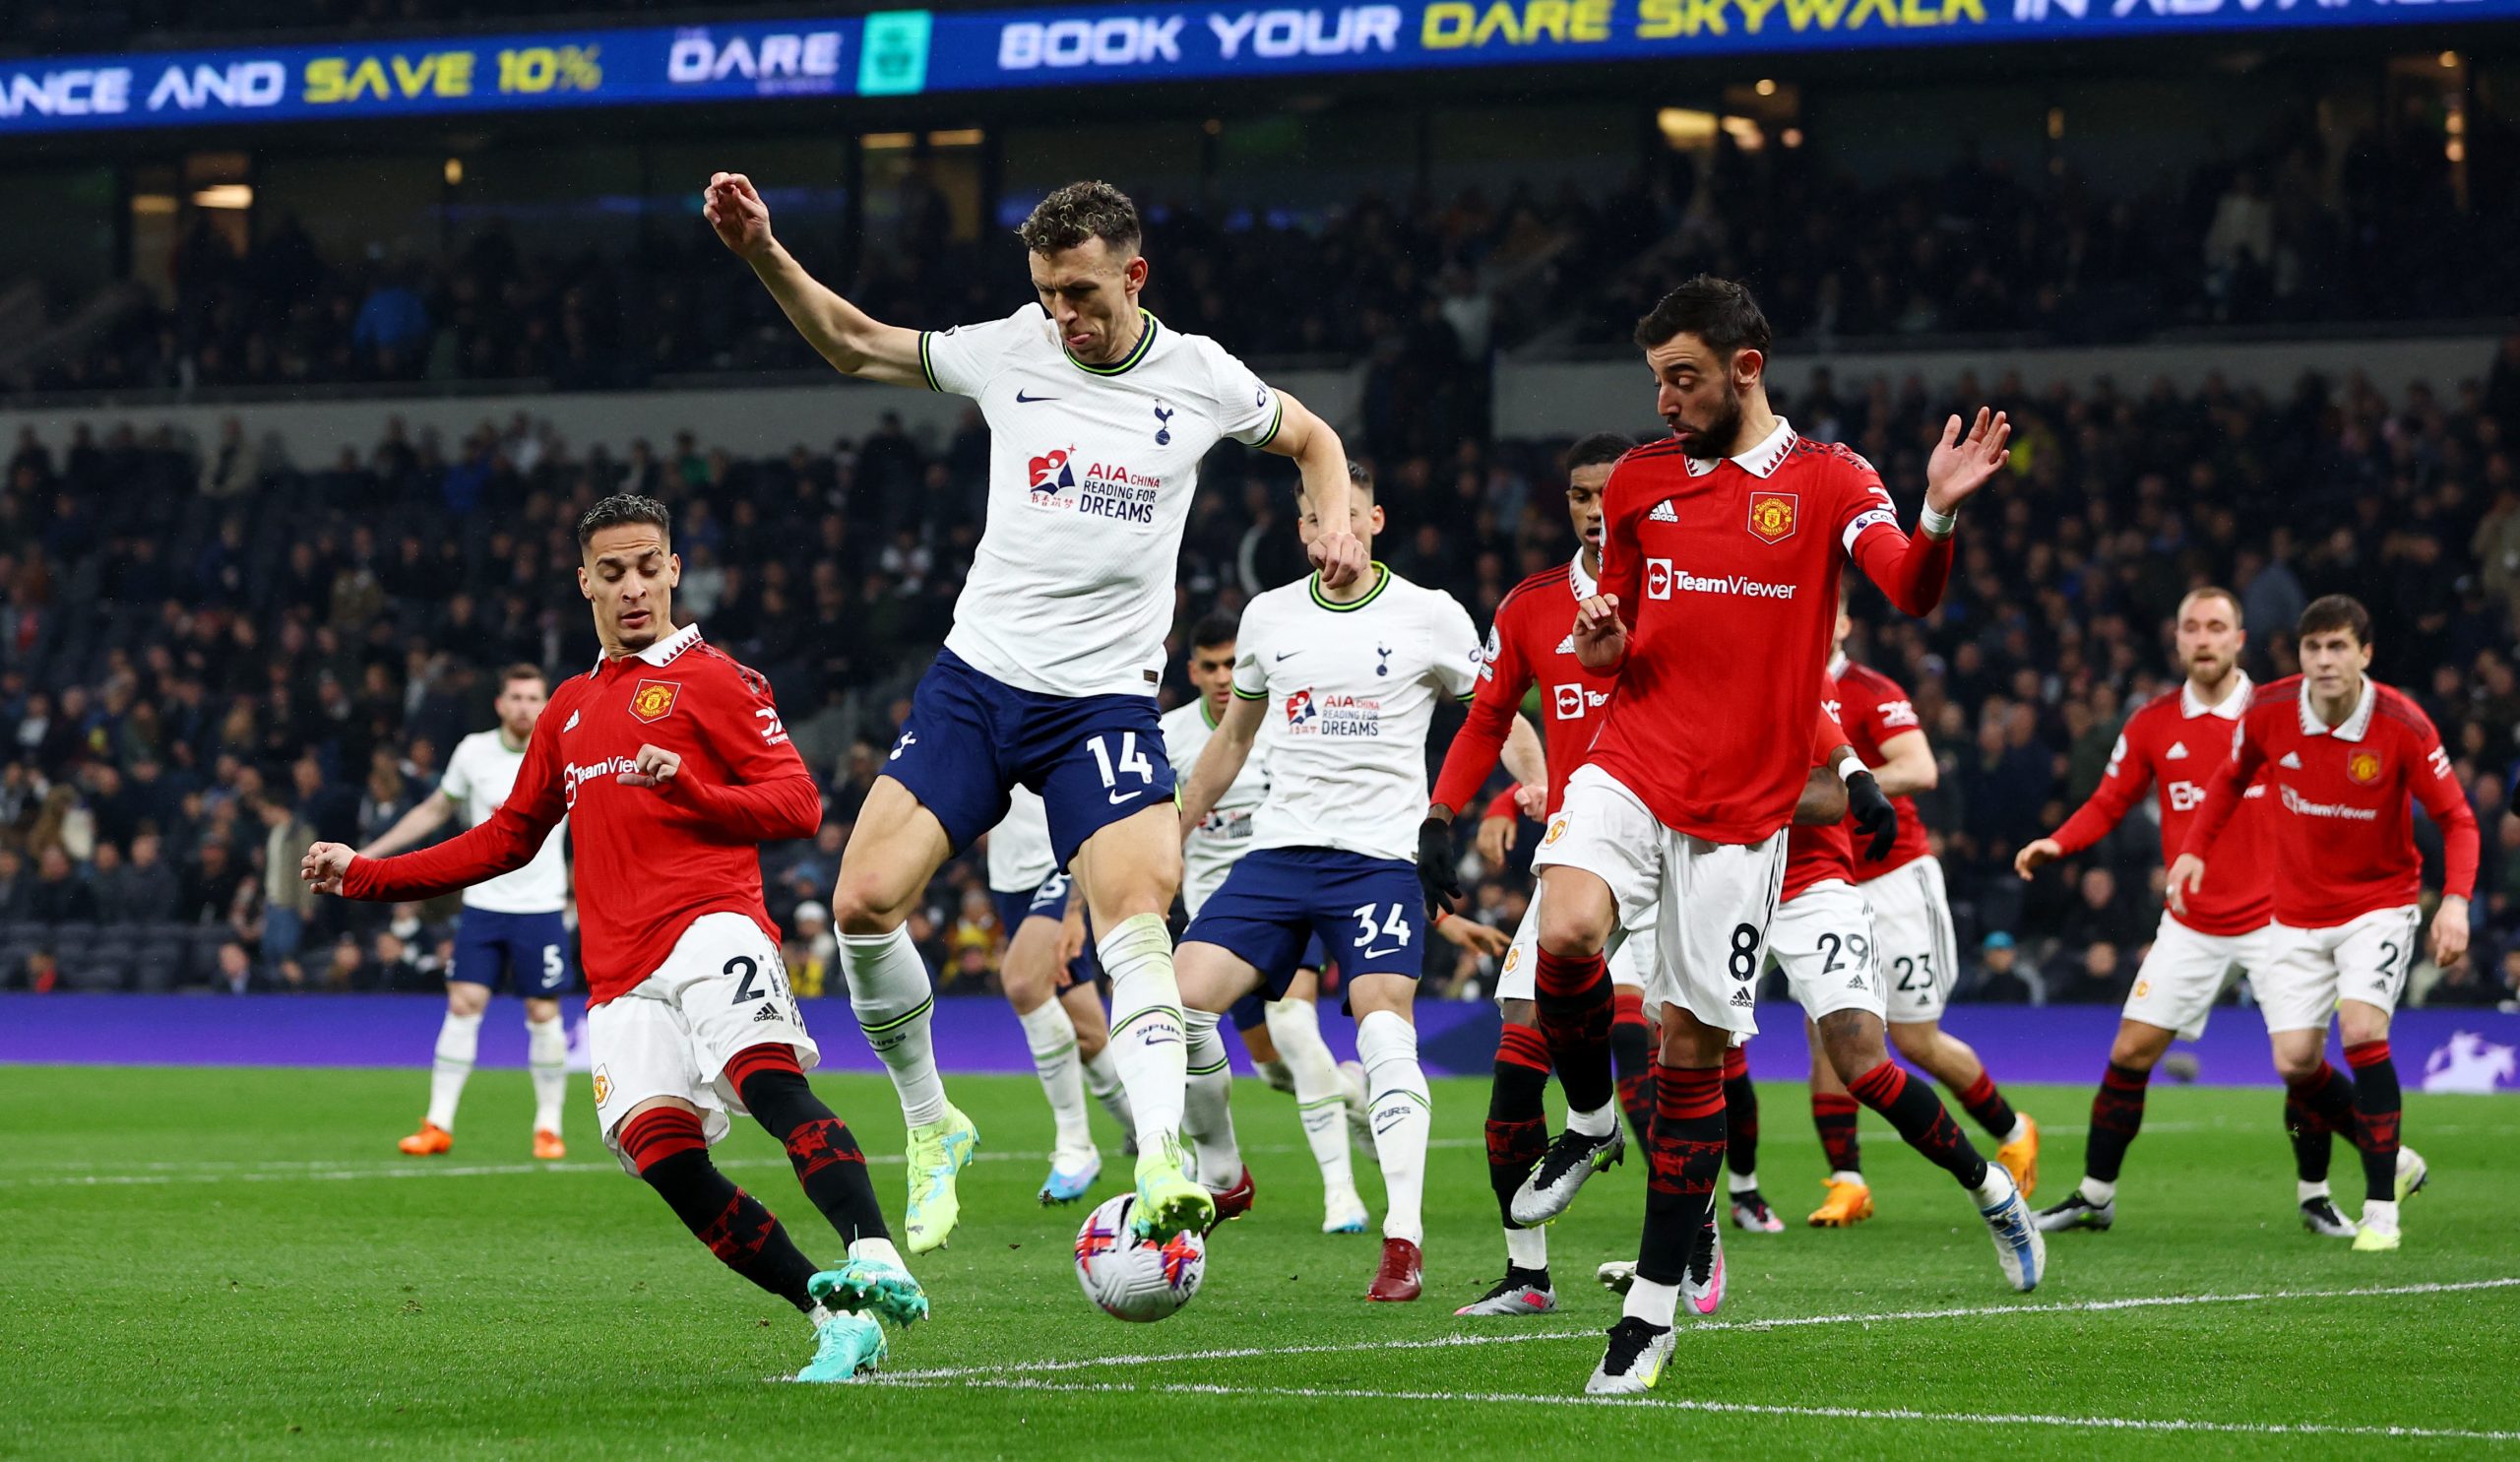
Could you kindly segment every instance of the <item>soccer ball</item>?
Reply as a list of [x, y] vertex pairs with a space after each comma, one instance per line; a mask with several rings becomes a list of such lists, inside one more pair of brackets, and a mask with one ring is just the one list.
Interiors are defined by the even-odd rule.
[[1196, 1295], [1204, 1275], [1205, 1247], [1202, 1237], [1186, 1231], [1160, 1244], [1136, 1236], [1130, 1229], [1136, 1195], [1127, 1192], [1104, 1201], [1087, 1217], [1076, 1239], [1075, 1272], [1086, 1297], [1110, 1315], [1131, 1322], [1152, 1322], [1171, 1315]]

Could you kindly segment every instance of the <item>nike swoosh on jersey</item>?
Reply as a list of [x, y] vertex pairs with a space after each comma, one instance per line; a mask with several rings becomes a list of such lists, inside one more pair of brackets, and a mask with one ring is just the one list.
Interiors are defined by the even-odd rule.
[[1020, 388], [1015, 399], [1018, 404], [1032, 404], [1043, 402], [1053, 402], [1060, 399], [1044, 396], [1029, 396]]

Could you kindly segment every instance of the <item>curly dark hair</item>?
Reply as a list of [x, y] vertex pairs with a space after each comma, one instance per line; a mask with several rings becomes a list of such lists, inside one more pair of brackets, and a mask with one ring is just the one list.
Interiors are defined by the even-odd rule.
[[583, 515], [576, 528], [577, 540], [583, 550], [595, 534], [606, 528], [634, 524], [648, 524], [656, 527], [669, 540], [671, 531], [671, 511], [661, 501], [637, 494], [619, 493], [600, 499]]
[[1143, 238], [1139, 214], [1131, 198], [1114, 186], [1097, 179], [1063, 185], [1042, 199], [1016, 231], [1029, 252], [1046, 255], [1078, 247], [1095, 238], [1102, 238], [1115, 254], [1135, 253]]

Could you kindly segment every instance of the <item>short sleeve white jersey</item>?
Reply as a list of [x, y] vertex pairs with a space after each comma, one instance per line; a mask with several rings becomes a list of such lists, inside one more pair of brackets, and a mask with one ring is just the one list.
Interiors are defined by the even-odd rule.
[[1270, 789], [1255, 817], [1254, 848], [1328, 848], [1398, 860], [1415, 860], [1416, 832], [1428, 801], [1426, 744], [1437, 699], [1469, 700], [1476, 684], [1481, 642], [1466, 610], [1447, 593], [1415, 585], [1377, 562], [1375, 586], [1359, 601], [1341, 605], [1322, 597], [1317, 575], [1256, 596], [1244, 611], [1237, 637], [1234, 695], [1263, 701]]
[[[1190, 833], [1184, 848], [1183, 903], [1193, 919], [1241, 856], [1253, 846], [1254, 814], [1269, 790], [1268, 752], [1270, 739], [1265, 727], [1237, 775], [1200, 825]], [[1204, 696], [1165, 714], [1161, 723], [1167, 754], [1178, 782], [1184, 785], [1215, 731]]]
[[919, 360], [930, 388], [975, 398], [991, 431], [986, 520], [945, 647], [982, 673], [1024, 690], [1055, 695], [1153, 694], [1161, 677], [1174, 599], [1175, 566], [1200, 461], [1224, 437], [1262, 447], [1277, 434], [1284, 409], [1275, 392], [1212, 340], [1170, 331], [1142, 310], [1142, 334], [1130, 355], [1110, 365], [1085, 365], [1070, 356], [1045, 312], [1031, 305], [1002, 320], [920, 334]]
[[[471, 733], [457, 743], [437, 791], [458, 804], [468, 828], [485, 822], [509, 796], [526, 756], [524, 747], [508, 750], [498, 730]], [[564, 851], [566, 819], [549, 834], [534, 858], [526, 865], [464, 890], [462, 906], [504, 915], [562, 912], [568, 901], [568, 873]]]
[[1009, 790], [1010, 804], [1008, 814], [986, 836], [988, 885], [994, 892], [1032, 894], [1046, 880], [1056, 867], [1042, 797], [1023, 785], [1015, 784]]

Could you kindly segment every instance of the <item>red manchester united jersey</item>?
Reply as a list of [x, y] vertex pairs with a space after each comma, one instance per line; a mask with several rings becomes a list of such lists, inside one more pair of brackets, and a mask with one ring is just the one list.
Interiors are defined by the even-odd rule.
[[2362, 698], [2340, 726], [2321, 725], [2299, 675], [2265, 686], [2254, 695], [2181, 849], [2205, 858], [2210, 881], [2226, 828], [2241, 804], [2241, 791], [2263, 781], [2273, 867], [2272, 916], [2292, 927], [2334, 927], [2372, 911], [2414, 905], [2421, 893], [2421, 860], [2413, 836], [2410, 795], [2421, 802], [2445, 835], [2445, 893], [2470, 897], [2479, 863], [2479, 829], [2431, 722], [2409, 697], [2366, 677]]
[[[1923, 730], [1908, 692], [1886, 674], [1838, 656], [1831, 665], [1841, 695], [1839, 714], [1857, 753], [1867, 767], [1878, 768], [1886, 761], [1882, 743], [1902, 733]], [[1868, 859], [1858, 851], [1856, 856], [1856, 877], [1862, 882], [1878, 878], [1931, 853], [1926, 827], [1913, 796], [1901, 795], [1892, 799], [1899, 816], [1898, 835], [1882, 859]]]
[[1573, 562], [1530, 576], [1508, 592], [1496, 610], [1467, 721], [1448, 746], [1432, 799], [1458, 812], [1479, 790], [1496, 764], [1512, 723], [1534, 683], [1539, 684], [1549, 778], [1547, 811], [1556, 811], [1567, 777], [1582, 763], [1616, 682], [1614, 675], [1587, 670], [1576, 657], [1571, 632], [1575, 605], [1596, 591], [1594, 579], [1584, 571], [1580, 554]]
[[[2052, 836], [2067, 855], [2084, 852], [2116, 826], [2150, 788], [2156, 786], [2165, 863], [2176, 860], [2205, 798], [2207, 783], [2228, 757], [2233, 733], [2255, 689], [2244, 674], [2221, 704], [2207, 706], [2189, 686], [2154, 698], [2134, 713], [2121, 731], [2102, 781], [2089, 799]], [[2238, 810], [2218, 841], [2203, 884], [2186, 898], [2186, 912], [2171, 916], [2198, 933], [2235, 936], [2262, 927], [2271, 918], [2272, 890], [2266, 839], [2266, 783], [2262, 776], [2244, 792]]]
[[[1856, 853], [1848, 821], [1843, 817], [1834, 823], [1818, 825], [1793, 824], [1788, 835], [1788, 858], [1780, 902], [1789, 902], [1812, 885], [1829, 880], [1854, 881]], [[1841, 688], [1834, 675], [1823, 673], [1821, 691], [1824, 716], [1818, 738], [1812, 749], [1811, 765], [1815, 768], [1831, 765], [1830, 754], [1839, 745], [1852, 745], [1852, 730], [1838, 731], [1843, 719]]]
[[1615, 692], [1590, 760], [1636, 794], [1667, 827], [1713, 842], [1759, 843], [1789, 822], [1809, 765], [1803, 736], [1779, 731], [1808, 724], [1830, 649], [1841, 570], [1850, 555], [1906, 613], [1926, 613], [1938, 601], [1951, 564], [1951, 541], [1903, 534], [1888, 494], [1868, 463], [1846, 447], [1802, 439], [1782, 419], [1768, 436], [1739, 455], [1711, 463], [1686, 457], [1675, 440], [1640, 447], [1620, 460], [1606, 486], [1602, 591], [1614, 597], [1629, 633]]
[[[594, 1006], [631, 990], [662, 965], [686, 926], [702, 915], [725, 911], [750, 917], [775, 942], [780, 934], [763, 906], [759, 844], [813, 835], [821, 819], [820, 792], [785, 732], [766, 680], [702, 641], [693, 625], [633, 656], [611, 659], [556, 687], [531, 740], [511, 795], [487, 821], [435, 847], [389, 858], [354, 858], [344, 881], [346, 896], [370, 900], [413, 900], [439, 896], [524, 864], [564, 815], [571, 821], [584, 965]], [[618, 784], [645, 743], [680, 754], [679, 773], [656, 789]]]

